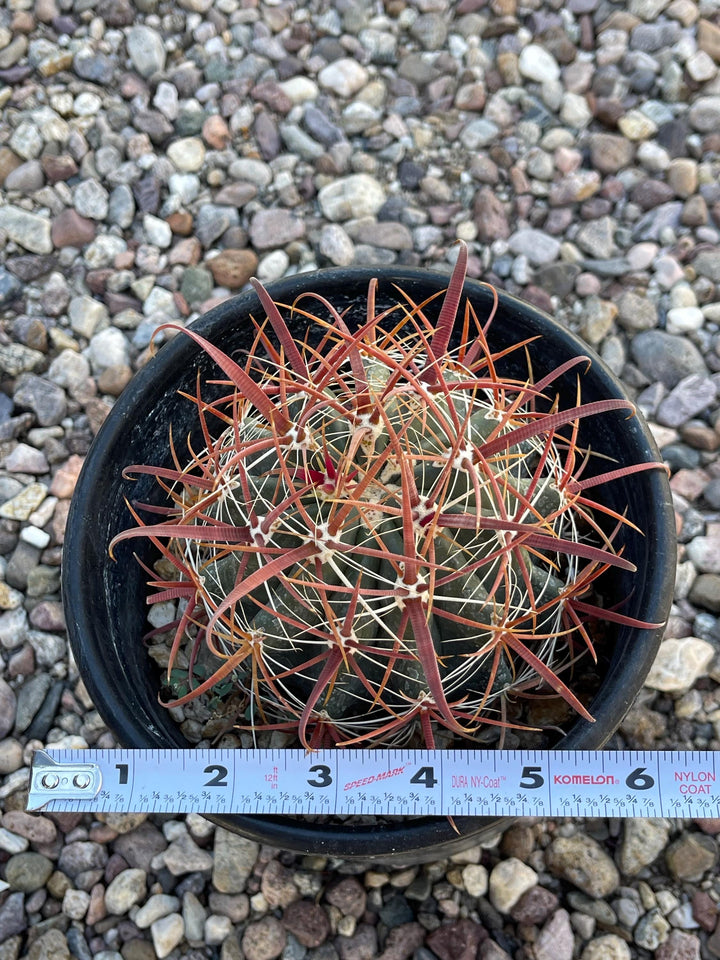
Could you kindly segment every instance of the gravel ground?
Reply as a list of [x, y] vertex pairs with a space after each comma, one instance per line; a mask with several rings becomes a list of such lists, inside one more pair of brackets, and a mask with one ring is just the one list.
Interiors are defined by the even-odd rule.
[[653, 675], [614, 742], [614, 747], [718, 749], [720, 738], [720, 427], [717, 395], [720, 385], [720, 9], [717, 0], [554, 0], [377, 0], [177, 0], [9, 0], [0, 7], [0, 663], [0, 800], [0, 960], [150, 960], [154, 957], [283, 960], [540, 960], [720, 957], [720, 881], [715, 876], [720, 821], [555, 820], [518, 823], [491, 844], [452, 859], [404, 869], [298, 858], [230, 836], [200, 818], [28, 816], [24, 810], [30, 750], [45, 744], [114, 746], [69, 660], [58, 588], [64, 524], [75, 480], [91, 439], [135, 369], [145, 363], [154, 328], [169, 319], [188, 322], [257, 275], [265, 281], [321, 266], [411, 264], [448, 270], [457, 236], [470, 244], [470, 271], [549, 310], [596, 348], [638, 399], [671, 469], [681, 547], [673, 615]]

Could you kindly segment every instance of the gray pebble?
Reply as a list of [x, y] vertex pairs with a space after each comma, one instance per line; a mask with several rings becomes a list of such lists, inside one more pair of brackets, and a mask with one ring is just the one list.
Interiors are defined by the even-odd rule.
[[29, 740], [44, 740], [56, 717], [65, 685], [61, 679], [52, 684], [39, 709], [25, 732], [25, 734]]
[[22, 286], [19, 280], [12, 274], [3, 268], [0, 268], [0, 308], [10, 304], [19, 297], [22, 292]]
[[17, 704], [15, 729], [17, 733], [25, 732], [40, 709], [52, 685], [52, 679], [48, 674], [38, 673], [26, 680], [17, 693]]
[[10, 239], [27, 250], [39, 254], [47, 254], [53, 250], [53, 244], [51, 238], [51, 224], [48, 218], [27, 211], [17, 206], [6, 203], [0, 207], [0, 229], [4, 230]]
[[657, 413], [658, 422], [668, 427], [679, 427], [690, 419], [703, 411], [715, 401], [717, 390], [716, 386], [712, 379], [697, 375], [690, 375], [680, 381], [660, 404]]
[[610, 259], [615, 250], [615, 243], [614, 236], [616, 224], [612, 217], [606, 216], [582, 225], [575, 238], [577, 243], [584, 252], [597, 259]]
[[17, 379], [13, 398], [16, 405], [21, 408], [28, 409], [34, 413], [40, 426], [49, 426], [55, 424], [59, 424], [65, 415], [67, 407], [66, 398], [62, 389], [45, 379], [30, 373], [24, 373]]
[[179, 876], [197, 871], [206, 871], [212, 869], [214, 865], [213, 857], [206, 851], [197, 846], [189, 834], [182, 834], [178, 839], [174, 840], [163, 854], [163, 858], [165, 865], [174, 876]]
[[294, 153], [306, 160], [311, 161], [325, 154], [325, 147], [295, 124], [286, 123], [280, 125], [279, 132], [282, 140], [289, 152]]
[[262, 210], [255, 214], [250, 224], [250, 237], [254, 247], [258, 250], [269, 249], [286, 245], [305, 236], [305, 225], [302, 220], [285, 210], [279, 209], [270, 210]]
[[75, 209], [81, 216], [100, 221], [107, 217], [109, 205], [109, 196], [107, 191], [96, 179], [87, 179], [78, 184], [73, 193], [73, 200]]
[[670, 389], [674, 388], [679, 382], [690, 375], [707, 376], [707, 369], [701, 353], [689, 339], [671, 335], [659, 330], [649, 330], [634, 337], [631, 344], [631, 353], [634, 361], [651, 382], [658, 380]]
[[103, 86], [110, 84], [114, 76], [117, 62], [107, 55], [88, 48], [81, 48], [75, 55], [73, 61], [73, 71], [81, 78]]
[[0, 676], [0, 739], [5, 738], [12, 730], [16, 723], [16, 708], [17, 702], [15, 693], [7, 682]]
[[90, 841], [75, 841], [65, 845], [61, 851], [58, 860], [57, 868], [75, 880], [79, 874], [97, 870], [103, 871], [108, 859], [108, 853], [103, 845]]
[[209, 248], [231, 227], [239, 225], [239, 215], [236, 209], [229, 207], [221, 207], [210, 204], [203, 204], [197, 213], [195, 228], [196, 235], [204, 247]]
[[514, 253], [526, 256], [531, 264], [538, 266], [551, 262], [557, 258], [560, 250], [560, 242], [555, 238], [539, 230], [527, 228], [517, 231], [511, 235], [508, 241], [510, 248]]
[[158, 32], [145, 25], [138, 25], [131, 28], [127, 35], [128, 52], [134, 66], [143, 77], [149, 77], [158, 72], [162, 71], [165, 65], [166, 55], [166, 47], [162, 37]]

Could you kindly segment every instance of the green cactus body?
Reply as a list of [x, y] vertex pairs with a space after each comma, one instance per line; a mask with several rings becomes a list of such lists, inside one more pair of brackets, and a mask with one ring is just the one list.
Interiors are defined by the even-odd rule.
[[[221, 454], [218, 471], [229, 493], [211, 503], [206, 516], [218, 521], [261, 527], [263, 517], [273, 517], [263, 546], [289, 553], [329, 526], [342, 508], [348, 507], [322, 558], [299, 562], [266, 581], [232, 608], [232, 628], [225, 634], [254, 637], [271, 675], [293, 668], [298, 671], [263, 689], [272, 715], [282, 711], [281, 699], [300, 711], [322, 675], [328, 629], [356, 644], [345, 651], [359, 666], [365, 681], [345, 662], [317, 701], [316, 708], [337, 729], [352, 731], [431, 698], [409, 620], [403, 616], [403, 599], [391, 595], [401, 577], [406, 545], [403, 532], [403, 478], [399, 455], [411, 469], [419, 506], [413, 536], [422, 581], [447, 580], [435, 589], [427, 620], [441, 675], [456, 699], [491, 704], [518, 682], [505, 655], [492, 671], [497, 621], [506, 612], [528, 607], [528, 588], [520, 568], [551, 609], [534, 617], [530, 626], [538, 633], [557, 630], [560, 611], [552, 602], [559, 597], [565, 582], [551, 572], [550, 563], [519, 548], [516, 555], [496, 554], [502, 534], [494, 530], [460, 528], [427, 532], [436, 512], [476, 517], [507, 515], [516, 519], [529, 511], [522, 503], [542, 451], [541, 440], [514, 445], [484, 468], [473, 462], [473, 451], [498, 429], [500, 419], [492, 395], [486, 390], [428, 391], [432, 404], [403, 379], [388, 387], [397, 374], [393, 367], [362, 355], [375, 422], [360, 440], [346, 405], [352, 370], [341, 368], [342, 387], [292, 400], [293, 421], [304, 424], [306, 438], [302, 446], [286, 451], [273, 447], [245, 459], [237, 454], [267, 436], [268, 427], [247, 408], [216, 442]], [[227, 552], [217, 560], [215, 545], [195, 551], [197, 566], [204, 565], [205, 609], [210, 618], [237, 585], [240, 562], [245, 558], [245, 578], [260, 568], [262, 553]], [[532, 505], [545, 516], [561, 502], [554, 482], [560, 471], [559, 457], [553, 454], [536, 486]], [[456, 364], [445, 371], [445, 383], [473, 380], [473, 373]], [[239, 684], [249, 687], [251, 662], [246, 661], [234, 671]], [[347, 548], [362, 546], [374, 549], [374, 555], [361, 555]], [[515, 418], [501, 428], [507, 433], [519, 425]], [[388, 678], [388, 658], [399, 653]], [[364, 591], [353, 605], [353, 588]], [[372, 470], [372, 482], [357, 490]], [[473, 621], [472, 626], [457, 621], [459, 616]], [[238, 479], [244, 470], [247, 488]]]

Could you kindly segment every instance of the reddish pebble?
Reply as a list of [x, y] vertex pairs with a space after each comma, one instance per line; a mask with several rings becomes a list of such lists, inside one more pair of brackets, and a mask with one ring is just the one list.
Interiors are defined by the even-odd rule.
[[216, 114], [207, 118], [202, 127], [202, 137], [209, 146], [217, 150], [223, 150], [232, 142], [232, 135], [224, 119], [220, 115]]
[[81, 216], [73, 209], [67, 208], [54, 219], [51, 230], [51, 237], [53, 244], [56, 248], [70, 247], [81, 247], [93, 241], [96, 234], [96, 226], [93, 221]]
[[72, 455], [63, 466], [59, 468], [53, 479], [50, 489], [51, 494], [60, 498], [68, 498], [72, 496], [83, 462], [83, 458], [77, 455]]

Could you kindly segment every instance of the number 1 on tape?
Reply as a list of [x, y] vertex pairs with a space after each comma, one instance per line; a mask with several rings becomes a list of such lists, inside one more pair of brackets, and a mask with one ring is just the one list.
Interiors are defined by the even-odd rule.
[[373, 751], [341, 749], [306, 752], [302, 750], [85, 750], [37, 751], [33, 760], [28, 805], [29, 810], [107, 812], [389, 815], [636, 817], [720, 817], [720, 783], [716, 783], [715, 752], [458, 750], [450, 751], [379, 749]]

